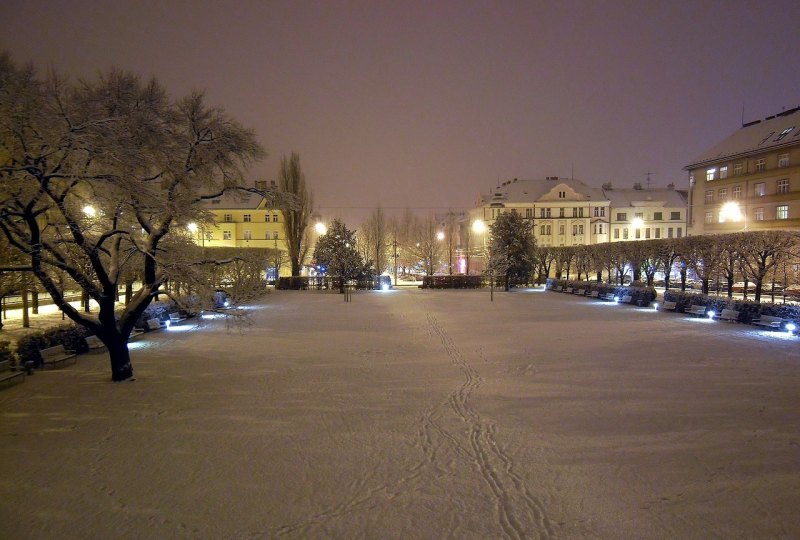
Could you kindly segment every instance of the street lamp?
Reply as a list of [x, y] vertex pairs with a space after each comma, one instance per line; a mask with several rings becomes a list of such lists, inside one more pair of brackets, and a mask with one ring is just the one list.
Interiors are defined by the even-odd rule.
[[320, 221], [316, 223], [314, 228], [315, 228], [316, 233], [320, 235], [325, 235], [327, 232], [327, 228], [325, 224]]
[[88, 217], [95, 217], [97, 213], [97, 210], [91, 205], [87, 204], [82, 209], [84, 214]]
[[635, 217], [632, 221], [632, 225], [634, 229], [641, 229], [644, 225], [644, 220], [640, 217]]

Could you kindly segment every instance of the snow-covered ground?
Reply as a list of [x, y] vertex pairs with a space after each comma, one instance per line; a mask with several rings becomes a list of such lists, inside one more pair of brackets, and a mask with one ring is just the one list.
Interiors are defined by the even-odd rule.
[[331, 293], [275, 292], [251, 310], [251, 325], [238, 329], [216, 319], [146, 336], [132, 350], [137, 382], [111, 384], [105, 353], [82, 355], [76, 365], [36, 374], [24, 383], [0, 391], [0, 537], [10, 538], [668, 538], [800, 537], [800, 340], [747, 327], [553, 293], [519, 291], [489, 295], [488, 291], [425, 291], [408, 289], [388, 293], [358, 292], [350, 303]]

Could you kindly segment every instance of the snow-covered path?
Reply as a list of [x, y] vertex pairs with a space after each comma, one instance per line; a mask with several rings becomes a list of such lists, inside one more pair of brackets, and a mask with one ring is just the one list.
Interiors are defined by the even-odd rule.
[[399, 291], [388, 293], [356, 293], [349, 304], [336, 294], [285, 292], [272, 293], [251, 311], [251, 325], [233, 330], [217, 319], [146, 337], [133, 352], [136, 383], [110, 384], [104, 354], [83, 355], [75, 367], [38, 373], [23, 384], [0, 391], [0, 530], [6, 538], [662, 538], [798, 537], [800, 526], [800, 338], [780, 337], [745, 327], [551, 293], [520, 291], [496, 294], [492, 303], [487, 291]]

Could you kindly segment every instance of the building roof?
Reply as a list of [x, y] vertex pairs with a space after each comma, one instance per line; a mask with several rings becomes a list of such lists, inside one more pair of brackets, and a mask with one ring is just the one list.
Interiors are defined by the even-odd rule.
[[544, 179], [515, 179], [505, 182], [494, 188], [490, 194], [481, 196], [479, 205], [514, 203], [533, 203], [539, 201], [557, 187], [562, 186], [573, 192], [576, 195], [565, 200], [570, 201], [585, 200], [600, 201], [605, 200], [602, 190], [591, 187], [579, 180], [554, 177], [549, 177]]
[[203, 207], [209, 210], [221, 210], [226, 209], [235, 210], [258, 209], [262, 204], [264, 197], [253, 193], [238, 191], [230, 191], [217, 198], [206, 200], [201, 203]]
[[604, 190], [605, 197], [610, 201], [610, 206], [614, 208], [637, 207], [642, 206], [667, 207], [686, 207], [687, 198], [686, 192], [668, 188], [642, 189], [614, 189]]
[[741, 156], [768, 151], [791, 145], [800, 144], [800, 106], [759, 121], [750, 122], [715, 146], [703, 153], [684, 168], [686, 170]]

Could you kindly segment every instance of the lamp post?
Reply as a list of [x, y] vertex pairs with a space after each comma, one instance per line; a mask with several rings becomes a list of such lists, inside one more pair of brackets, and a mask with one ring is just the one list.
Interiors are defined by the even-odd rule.
[[493, 270], [486, 252], [486, 234], [487, 228], [484, 222], [477, 218], [472, 225], [472, 230], [477, 233], [481, 234], [483, 238], [483, 253], [485, 269], [488, 269], [490, 280], [490, 301], [493, 301], [493, 287], [494, 283], [493, 278]]

